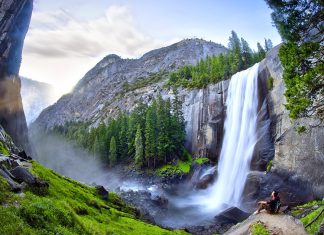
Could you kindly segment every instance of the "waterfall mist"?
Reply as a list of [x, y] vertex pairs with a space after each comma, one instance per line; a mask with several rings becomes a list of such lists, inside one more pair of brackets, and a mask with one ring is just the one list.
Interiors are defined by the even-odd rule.
[[34, 159], [45, 166], [52, 169], [65, 176], [90, 185], [94, 184], [106, 186], [110, 191], [119, 188], [126, 190], [130, 189], [142, 188], [142, 186], [136, 182], [131, 180], [125, 180], [119, 172], [108, 168], [100, 159], [100, 158], [79, 147], [75, 144], [58, 135], [45, 133], [42, 132], [33, 128], [30, 137], [35, 153]]

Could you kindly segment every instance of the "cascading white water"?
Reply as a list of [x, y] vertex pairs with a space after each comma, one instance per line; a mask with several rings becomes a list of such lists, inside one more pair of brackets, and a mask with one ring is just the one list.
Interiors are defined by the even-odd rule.
[[250, 167], [251, 160], [257, 139], [258, 93], [257, 86], [258, 88], [257, 80], [259, 63], [254, 65], [254, 66], [244, 71], [234, 74], [231, 79], [228, 90], [228, 95], [226, 103], [226, 116], [224, 130], [225, 132], [218, 167], [218, 178], [216, 183], [212, 188], [212, 192], [219, 203], [224, 203], [229, 205], [240, 206], [241, 197], [244, 189], [245, 183]]
[[[257, 80], [259, 63], [246, 70], [233, 75], [230, 81], [226, 103], [226, 115], [224, 129], [224, 137], [217, 172], [218, 177], [216, 182], [205, 190], [194, 191], [181, 197], [170, 197], [170, 203], [178, 210], [179, 214], [177, 218], [171, 217], [165, 220], [167, 224], [177, 224], [177, 226], [188, 223], [193, 224], [198, 224], [202, 222], [213, 218], [215, 215], [232, 206], [241, 207], [240, 203], [246, 180], [248, 174], [255, 145], [257, 141], [258, 93], [258, 84]], [[216, 166], [205, 171], [200, 178], [215, 171]]]

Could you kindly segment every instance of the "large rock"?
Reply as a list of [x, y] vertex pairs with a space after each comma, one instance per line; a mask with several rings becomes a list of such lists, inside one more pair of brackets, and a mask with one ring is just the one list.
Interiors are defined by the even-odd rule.
[[224, 224], [235, 224], [244, 220], [249, 217], [250, 214], [243, 211], [236, 207], [232, 207], [227, 209], [221, 213], [219, 215], [215, 216], [215, 220], [219, 223]]
[[31, 16], [33, 1], [31, 0], [3, 0], [0, 4], [0, 30], [1, 34], [0, 41], [0, 123], [9, 135], [11, 136], [18, 147], [23, 148], [30, 153], [30, 148], [28, 140], [28, 132], [20, 94], [20, 86], [19, 69], [21, 61], [21, 57], [24, 38], [28, 28]]
[[291, 216], [285, 215], [271, 215], [267, 213], [259, 213], [261, 214], [251, 216], [243, 222], [238, 224], [234, 226], [225, 233], [227, 235], [237, 235], [250, 234], [251, 230], [251, 225], [258, 223], [262, 223], [266, 227], [268, 231], [271, 231], [271, 234], [284, 235], [306, 235], [307, 233], [304, 227], [300, 221]]

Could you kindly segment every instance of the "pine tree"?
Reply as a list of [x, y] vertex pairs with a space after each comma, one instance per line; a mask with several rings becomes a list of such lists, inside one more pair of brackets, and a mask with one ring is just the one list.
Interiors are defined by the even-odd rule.
[[120, 158], [124, 159], [125, 158], [127, 157], [128, 153], [127, 135], [128, 130], [127, 129], [127, 118], [126, 114], [122, 114], [120, 118], [120, 127], [119, 140]]
[[238, 71], [242, 69], [243, 67], [242, 59], [241, 54], [242, 54], [241, 47], [241, 42], [238, 36], [235, 31], [231, 31], [231, 35], [229, 39], [229, 48], [231, 51], [232, 56], [231, 60], [232, 66], [232, 72], [233, 74]]
[[142, 133], [140, 124], [138, 124], [134, 143], [135, 147], [135, 165], [140, 168], [141, 167], [144, 165], [144, 161], [145, 161], [144, 157], [144, 153], [143, 142]]
[[109, 150], [109, 162], [110, 166], [112, 166], [116, 164], [117, 160], [117, 147], [115, 137], [113, 136], [110, 141]]
[[171, 137], [172, 135], [172, 142], [174, 143], [175, 149], [172, 150], [172, 152], [176, 152], [181, 156], [183, 152], [184, 148], [184, 143], [186, 135], [185, 130], [185, 125], [183, 113], [182, 108], [182, 103], [179, 97], [178, 91], [174, 89], [174, 98], [172, 106], [172, 114], [173, 112], [172, 121], [172, 126], [171, 130], [172, 132]]
[[100, 153], [100, 142], [99, 144], [98, 136], [96, 136], [93, 144], [93, 152], [94, 156], [101, 154]]
[[257, 43], [258, 53], [257, 51], [258, 59], [259, 61], [265, 58], [266, 52], [265, 51], [259, 42]]
[[271, 40], [269, 39], [265, 39], [265, 43], [264, 48], [267, 53], [271, 48], [272, 50], [273, 46], [273, 45]]
[[150, 165], [151, 159], [153, 159], [153, 167], [155, 168], [156, 159], [157, 153], [157, 133], [156, 106], [156, 102], [154, 99], [152, 106], [148, 108], [146, 115], [145, 134], [145, 156], [148, 168]]
[[242, 38], [241, 37], [242, 53], [242, 57], [243, 69], [247, 69], [249, 67], [253, 64], [252, 54], [252, 50], [249, 45], [247, 41]]

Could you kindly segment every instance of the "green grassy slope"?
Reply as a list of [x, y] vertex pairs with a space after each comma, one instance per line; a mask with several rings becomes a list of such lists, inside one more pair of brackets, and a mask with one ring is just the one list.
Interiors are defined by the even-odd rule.
[[104, 201], [98, 196], [94, 187], [90, 187], [64, 177], [42, 166], [36, 162], [32, 162], [33, 167], [31, 171], [40, 178], [49, 183], [49, 188], [44, 190], [38, 190], [31, 188], [27, 188], [23, 194], [15, 194], [11, 192], [6, 181], [0, 175], [0, 234], [6, 235], [7, 234], [112, 234], [143, 235], [148, 234], [152, 235], [159, 234], [188, 234], [183, 231], [171, 231], [143, 222], [136, 218], [136, 210], [129, 206], [119, 199], [117, 195], [113, 193], [109, 193], [109, 201]]

